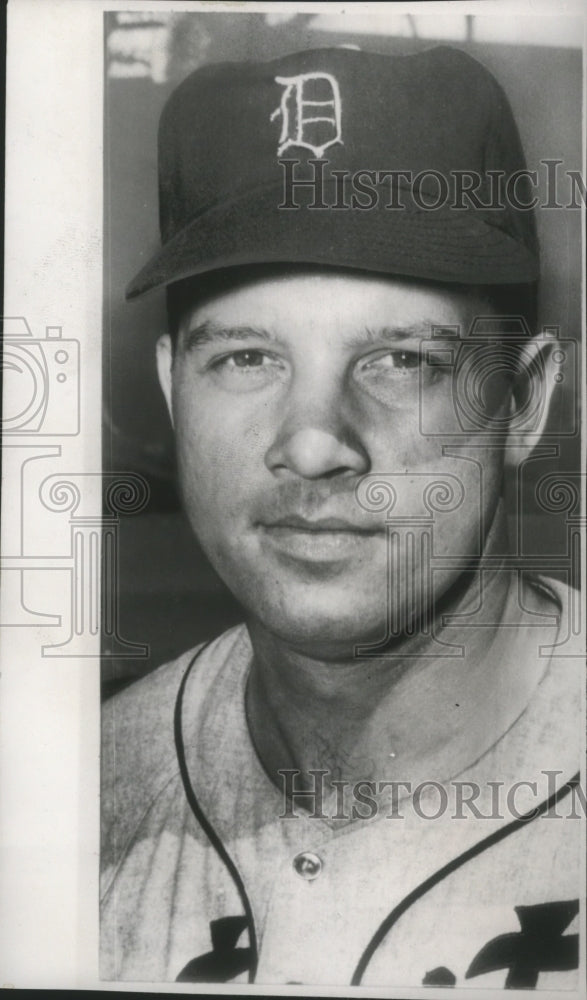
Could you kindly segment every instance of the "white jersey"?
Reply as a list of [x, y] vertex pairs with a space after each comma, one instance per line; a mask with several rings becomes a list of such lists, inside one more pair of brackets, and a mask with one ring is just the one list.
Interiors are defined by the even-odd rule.
[[[369, 806], [359, 803], [360, 818], [341, 822], [297, 806], [267, 776], [252, 745], [245, 714], [244, 693], [252, 653], [247, 630], [239, 625], [208, 645], [160, 668], [107, 703], [104, 709], [101, 970], [102, 979], [141, 982], [183, 981], [391, 987], [446, 986], [577, 989], [580, 868], [584, 799], [573, 779], [579, 769], [583, 663], [577, 643], [563, 634], [551, 657], [522, 626], [507, 636], [512, 658], [535, 657], [537, 683], [525, 710], [485, 753], [452, 783], [420, 788], [418, 796], [401, 801], [369, 818]], [[550, 580], [548, 584], [567, 623], [565, 587]], [[470, 808], [467, 782], [482, 790]]]

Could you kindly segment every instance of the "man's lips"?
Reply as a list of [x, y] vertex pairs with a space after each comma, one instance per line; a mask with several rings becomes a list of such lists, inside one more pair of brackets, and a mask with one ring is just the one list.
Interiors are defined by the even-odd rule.
[[372, 535], [380, 533], [384, 530], [383, 526], [367, 525], [337, 517], [326, 517], [309, 519], [297, 514], [285, 514], [273, 519], [267, 519], [260, 522], [260, 526], [266, 530], [301, 532], [305, 532], [313, 534], [338, 533], [349, 533], [363, 535]]
[[366, 558], [366, 553], [386, 529], [379, 524], [375, 526], [362, 523], [342, 517], [333, 516], [316, 518], [307, 518], [301, 515], [291, 513], [263, 519], [256, 523], [261, 535], [280, 558], [317, 567], [330, 567], [347, 564], [349, 560]]

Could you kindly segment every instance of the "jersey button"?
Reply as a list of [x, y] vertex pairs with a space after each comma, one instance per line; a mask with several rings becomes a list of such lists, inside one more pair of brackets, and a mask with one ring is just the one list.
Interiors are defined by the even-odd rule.
[[312, 880], [318, 877], [322, 869], [322, 861], [316, 854], [309, 852], [302, 852], [293, 859], [293, 865], [296, 872], [300, 877], [306, 880]]

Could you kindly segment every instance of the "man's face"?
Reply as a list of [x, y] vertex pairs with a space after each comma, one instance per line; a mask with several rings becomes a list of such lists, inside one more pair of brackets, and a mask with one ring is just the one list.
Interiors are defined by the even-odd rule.
[[[175, 427], [181, 488], [189, 520], [215, 569], [258, 624], [298, 648], [334, 657], [351, 650], [356, 642], [375, 642], [385, 636], [388, 619], [396, 631], [404, 630], [423, 607], [448, 589], [468, 562], [478, 556], [499, 497], [503, 458], [500, 448], [475, 448], [475, 434], [462, 435], [449, 455], [443, 453], [443, 438], [421, 433], [420, 409], [425, 406], [427, 427], [454, 424], [453, 369], [450, 365], [422, 366], [420, 341], [430, 338], [432, 326], [469, 328], [476, 303], [447, 289], [371, 275], [310, 270], [246, 279], [203, 301], [183, 316], [174, 358], [167, 336], [159, 344], [160, 375]], [[379, 474], [395, 493], [394, 519], [386, 525], [386, 503], [377, 505], [359, 484], [367, 474]], [[432, 512], [422, 497], [431, 483], [445, 481], [455, 492], [453, 503]], [[511, 401], [507, 383], [492, 385], [491, 411], [507, 413]], [[438, 341], [439, 361], [444, 357], [442, 339]]]

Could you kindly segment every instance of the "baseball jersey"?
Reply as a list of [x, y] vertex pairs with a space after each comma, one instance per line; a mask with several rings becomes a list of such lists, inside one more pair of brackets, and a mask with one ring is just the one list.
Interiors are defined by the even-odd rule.
[[513, 665], [532, 658], [537, 680], [524, 710], [454, 782], [429, 782], [392, 804], [381, 791], [376, 812], [359, 799], [354, 819], [324, 816], [318, 804], [286, 795], [267, 775], [253, 747], [245, 712], [245, 687], [253, 653], [244, 624], [162, 667], [107, 702], [103, 710], [102, 813], [101, 978], [118, 981], [288, 984], [381, 986], [400, 989], [422, 985], [577, 990], [580, 881], [584, 796], [576, 777], [579, 766], [584, 659], [570, 625], [568, 589], [554, 581], [537, 581], [558, 608], [558, 637], [548, 648], [530, 616], [502, 634], [501, 655], [511, 656]]

